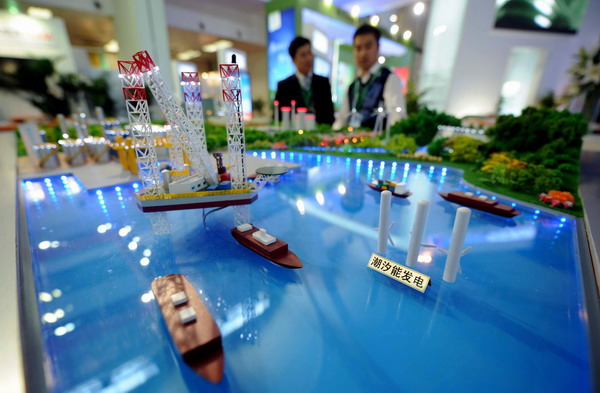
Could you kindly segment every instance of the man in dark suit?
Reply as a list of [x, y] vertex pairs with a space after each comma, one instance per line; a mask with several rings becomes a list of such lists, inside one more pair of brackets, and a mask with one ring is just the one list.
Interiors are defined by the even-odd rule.
[[278, 83], [275, 100], [279, 101], [279, 108], [283, 107], [290, 106], [293, 99], [296, 103], [296, 108], [301, 107], [306, 107], [310, 113], [314, 113], [316, 118], [316, 123], [332, 125], [334, 118], [334, 109], [331, 96], [331, 89], [329, 81], [326, 77], [313, 74], [314, 55], [313, 55], [310, 41], [303, 37], [296, 37], [290, 44], [289, 49], [289, 53], [296, 67], [295, 74]]

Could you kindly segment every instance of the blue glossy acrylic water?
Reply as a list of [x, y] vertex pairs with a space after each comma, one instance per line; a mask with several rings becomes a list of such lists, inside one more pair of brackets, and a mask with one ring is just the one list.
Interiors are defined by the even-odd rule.
[[[438, 165], [362, 160], [308, 153], [258, 152], [265, 157], [297, 162], [302, 167], [283, 176], [280, 183], [266, 186], [250, 209], [253, 224], [286, 241], [306, 267], [290, 271], [266, 260], [236, 242], [229, 233], [233, 223], [231, 207], [209, 215], [203, 226], [201, 210], [166, 212], [170, 235], [155, 235], [149, 216], [137, 210], [134, 194], [137, 183], [89, 191], [70, 175], [28, 180], [23, 184], [47, 371], [53, 392], [137, 391], [142, 392], [498, 392], [520, 391], [537, 392], [591, 391], [591, 382], [586, 317], [574, 219], [517, 206], [523, 213], [512, 220], [473, 210], [465, 245], [474, 247], [462, 260], [463, 272], [452, 285], [441, 281], [445, 256], [424, 247], [415, 268], [431, 276], [433, 285], [423, 295], [366, 267], [370, 254], [376, 250], [380, 193], [367, 188], [363, 183], [377, 177], [407, 182], [413, 194], [409, 199], [392, 198], [393, 246], [386, 257], [403, 264], [417, 201], [427, 198], [431, 203], [424, 241], [447, 248], [457, 205], [444, 201], [436, 192], [462, 189], [460, 173]], [[150, 289], [152, 278], [173, 273], [183, 273], [199, 292], [222, 331], [226, 370], [222, 384], [211, 385], [193, 372], [178, 358]]]

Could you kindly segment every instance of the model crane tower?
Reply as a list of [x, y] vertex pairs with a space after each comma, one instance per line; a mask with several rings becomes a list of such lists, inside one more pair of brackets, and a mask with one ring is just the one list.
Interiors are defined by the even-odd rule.
[[245, 144], [243, 118], [241, 87], [239, 67], [233, 54], [232, 64], [223, 64], [219, 65], [222, 84], [222, 94], [226, 109], [226, 122], [228, 149], [230, 160], [230, 171], [231, 175], [232, 189], [241, 189], [247, 187], [247, 182], [245, 164]]
[[216, 170], [206, 147], [206, 143], [203, 124], [201, 128], [196, 129], [188, 117], [177, 103], [167, 86], [159, 70], [150, 56], [147, 51], [141, 51], [132, 56], [135, 62], [136, 62], [140, 71], [171, 127], [174, 146], [180, 146], [192, 164], [192, 166], [198, 173], [202, 177], [210, 184], [218, 184], [218, 179]]
[[150, 116], [148, 110], [148, 105], [144, 81], [139, 71], [138, 64], [133, 61], [119, 61], [118, 64], [124, 97], [126, 104], [131, 131], [136, 153], [139, 175], [147, 195], [159, 195], [164, 193], [161, 183], [158, 162], [155, 149], [155, 141], [153, 137], [150, 122]]

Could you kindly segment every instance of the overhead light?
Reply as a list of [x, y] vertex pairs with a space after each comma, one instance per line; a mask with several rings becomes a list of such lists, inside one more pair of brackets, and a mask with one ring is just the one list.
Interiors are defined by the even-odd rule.
[[392, 25], [390, 29], [390, 33], [393, 35], [396, 35], [397, 34], [399, 30], [399, 26], [397, 24], [393, 24], [395, 25]]
[[358, 18], [358, 17], [360, 13], [360, 6], [356, 5], [353, 5], [351, 9], [351, 16], [354, 18]]
[[374, 26], [377, 26], [379, 22], [380, 19], [378, 15], [372, 15], [370, 19], [370, 24]]
[[39, 7], [35, 7], [31, 6], [33, 7], [28, 7], [27, 12], [30, 16], [42, 19], [50, 19], [53, 17], [53, 13], [50, 9], [46, 8]]
[[406, 30], [403, 34], [403, 39], [405, 40], [409, 40], [412, 36], [412, 32], [410, 30]]
[[208, 79], [209, 75], [207, 72], [203, 72], [202, 74], [202, 78], [204, 79]]
[[232, 42], [228, 40], [219, 40], [209, 44], [205, 45], [201, 48], [204, 52], [213, 53], [218, 51], [219, 50], [229, 48], [233, 46]]
[[503, 84], [502, 89], [502, 93], [501, 93], [504, 98], [511, 98], [515, 96], [519, 91], [521, 86], [521, 83], [517, 81], [508, 81]]
[[419, 2], [414, 5], [413, 10], [414, 14], [418, 16], [422, 14], [424, 14], [423, 13], [425, 9], [425, 5], [423, 2]]
[[389, 18], [390, 22], [395, 23], [397, 22], [398, 18], [399, 17], [395, 14], [391, 14]]
[[379, 64], [384, 64], [385, 62], [385, 57], [383, 56], [379, 56], [378, 60]]
[[441, 25], [437, 27], [433, 30], [433, 31], [434, 36], [437, 36], [443, 33], [447, 30], [447, 26], [445, 25]]
[[333, 0], [323, 0], [324, 5], [329, 6], [331, 6], [333, 2]]
[[177, 59], [181, 61], [187, 61], [197, 57], [201, 56], [202, 52], [198, 50], [190, 49], [185, 51], [184, 51], [177, 54]]
[[120, 48], [119, 45], [118, 41], [117, 41], [114, 39], [112, 39], [103, 46], [104, 51], [108, 53], [118, 53]]
[[550, 19], [545, 16], [541, 15], [536, 15], [534, 18], [534, 22], [538, 25], [543, 28], [547, 28], [550, 27], [551, 23]]

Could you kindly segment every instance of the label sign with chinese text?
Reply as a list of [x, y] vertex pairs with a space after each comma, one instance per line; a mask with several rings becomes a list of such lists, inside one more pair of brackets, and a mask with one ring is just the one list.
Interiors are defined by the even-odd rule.
[[373, 253], [370, 258], [368, 265], [368, 267], [391, 278], [400, 282], [420, 292], [424, 293], [428, 285], [429, 285], [430, 277], [426, 275]]

